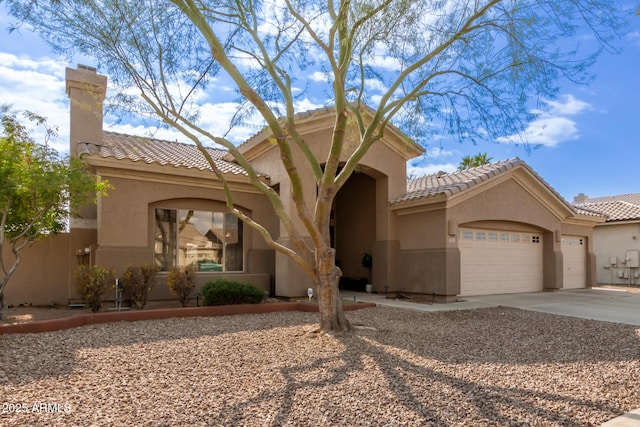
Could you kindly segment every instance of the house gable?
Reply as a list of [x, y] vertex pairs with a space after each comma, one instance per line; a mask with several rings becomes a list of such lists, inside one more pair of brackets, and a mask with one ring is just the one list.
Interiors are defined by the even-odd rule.
[[504, 185], [508, 182], [515, 184], [557, 219], [562, 221], [569, 218], [576, 217], [577, 213], [572, 208], [560, 195], [524, 162], [517, 158], [499, 162], [449, 174], [442, 172], [412, 180], [408, 182], [406, 194], [390, 203], [391, 208], [399, 215], [433, 209], [439, 206], [453, 208], [468, 200], [481, 195], [491, 189]]
[[[335, 123], [335, 109], [330, 107], [298, 113], [295, 117], [297, 130], [302, 137], [316, 134], [332, 130]], [[387, 125], [384, 138], [380, 141], [405, 161], [424, 153], [424, 149], [393, 125]], [[271, 131], [267, 126], [265, 128], [240, 145], [238, 149], [250, 162], [260, 157], [270, 150], [274, 149], [278, 146], [273, 139]], [[311, 147], [316, 152], [328, 151], [330, 138], [323, 142], [324, 147]], [[367, 120], [372, 114], [368, 108], [364, 115]], [[348, 132], [357, 135], [354, 123], [349, 125], [355, 128]], [[224, 159], [231, 161], [232, 157], [229, 153]]]

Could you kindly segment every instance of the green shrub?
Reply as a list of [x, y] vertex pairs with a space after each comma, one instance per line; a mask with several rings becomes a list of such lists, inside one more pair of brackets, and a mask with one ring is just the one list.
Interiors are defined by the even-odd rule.
[[122, 275], [122, 282], [124, 290], [130, 294], [133, 305], [137, 309], [143, 309], [147, 302], [149, 294], [155, 285], [155, 275], [159, 270], [159, 266], [145, 264], [139, 267], [134, 267], [130, 266], [125, 269]]
[[189, 297], [195, 286], [195, 269], [192, 265], [179, 268], [174, 268], [169, 271], [167, 278], [167, 283], [170, 293], [179, 300], [182, 307], [186, 307], [188, 305]]
[[253, 285], [225, 279], [219, 279], [214, 281], [210, 281], [205, 284], [202, 290], [204, 305], [211, 306], [218, 305], [241, 304], [256, 304], [263, 301], [265, 294], [263, 290]]
[[89, 304], [92, 312], [98, 312], [101, 307], [101, 297], [107, 292], [115, 289], [115, 270], [112, 268], [108, 268], [98, 265], [92, 266], [80, 266], [77, 270], [75, 275], [77, 288], [81, 298]]

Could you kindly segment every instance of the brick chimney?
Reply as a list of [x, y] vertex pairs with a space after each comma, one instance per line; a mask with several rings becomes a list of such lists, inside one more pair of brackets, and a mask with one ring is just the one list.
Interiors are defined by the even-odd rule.
[[66, 91], [70, 99], [70, 154], [76, 156], [78, 144], [82, 142], [101, 143], [103, 135], [103, 102], [106, 94], [107, 84], [107, 77], [97, 74], [96, 68], [78, 64], [77, 69], [66, 68]]

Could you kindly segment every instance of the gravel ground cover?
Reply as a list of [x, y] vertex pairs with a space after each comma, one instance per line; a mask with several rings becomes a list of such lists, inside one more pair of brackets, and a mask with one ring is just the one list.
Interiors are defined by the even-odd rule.
[[315, 337], [305, 334], [316, 326], [317, 314], [293, 312], [94, 325], [50, 333], [0, 336], [0, 425], [147, 426], [311, 425], [330, 426], [571, 426], [596, 425], [640, 406], [640, 330], [635, 327], [503, 308], [430, 313], [384, 308], [373, 308], [347, 313], [351, 321], [371, 327], [343, 337]]

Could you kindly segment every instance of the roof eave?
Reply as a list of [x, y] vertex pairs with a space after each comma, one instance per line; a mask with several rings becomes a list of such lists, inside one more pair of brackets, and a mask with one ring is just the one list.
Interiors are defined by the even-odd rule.
[[434, 205], [446, 203], [448, 199], [447, 195], [444, 193], [437, 193], [429, 196], [419, 197], [414, 199], [392, 202], [389, 205], [390, 210], [394, 211], [399, 214], [408, 213], [412, 213], [415, 211], [420, 211], [425, 210], [425, 208], [431, 209]]
[[[81, 158], [86, 161], [89, 166], [96, 169], [105, 168], [126, 170], [132, 172], [143, 172], [158, 173], [176, 176], [195, 177], [212, 180], [218, 179], [212, 170], [193, 167], [177, 166], [166, 164], [152, 163], [148, 163], [142, 160], [138, 161], [134, 161], [128, 158], [120, 159], [111, 156], [105, 157], [98, 154], [82, 154]], [[228, 182], [243, 183], [250, 183], [248, 175], [237, 173], [228, 172], [223, 174], [225, 178]], [[267, 184], [269, 183], [269, 178], [261, 175], [260, 179]]]

